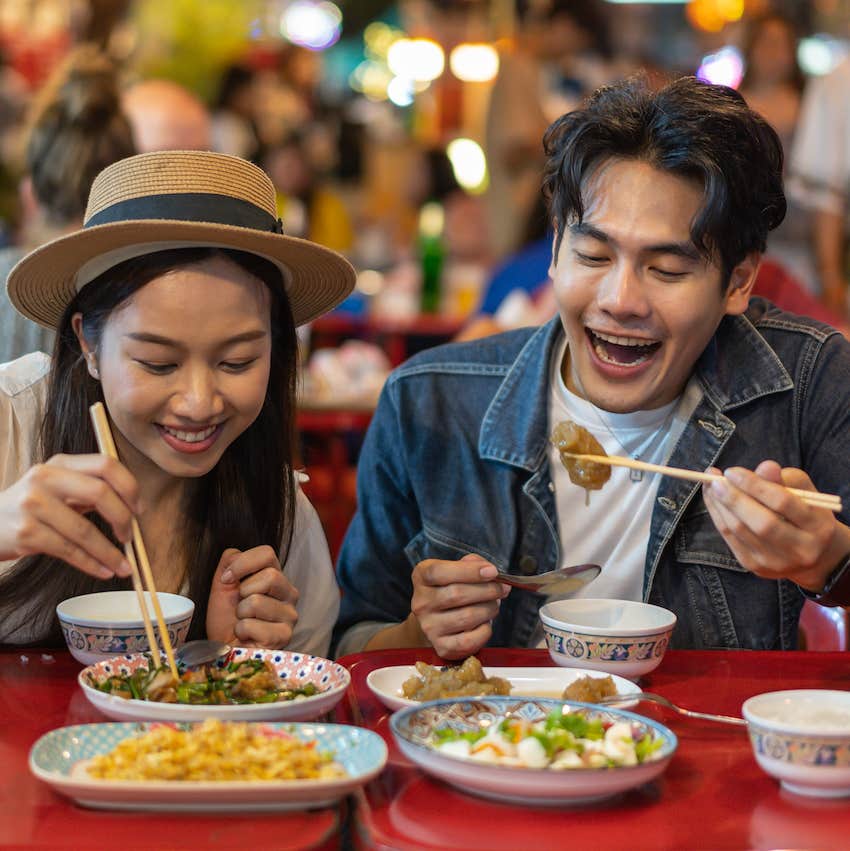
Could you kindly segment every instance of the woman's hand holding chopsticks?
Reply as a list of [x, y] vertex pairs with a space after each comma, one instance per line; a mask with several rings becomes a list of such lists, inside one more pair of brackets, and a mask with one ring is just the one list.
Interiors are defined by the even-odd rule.
[[722, 480], [704, 484], [703, 490], [706, 506], [717, 528], [741, 565], [759, 576], [772, 579], [789, 579], [807, 590], [817, 592], [822, 589], [829, 574], [850, 551], [850, 529], [841, 523], [830, 509], [807, 504], [788, 488], [816, 491], [812, 481], [804, 471], [793, 468], [781, 468], [775, 461], [764, 461], [753, 471], [736, 467], [725, 470]]
[[81, 455], [58, 455], [41, 464], [31, 467], [23, 477], [0, 495], [0, 560], [10, 560], [37, 553], [43, 553], [57, 557], [85, 573], [103, 579], [129, 576], [131, 569], [122, 550], [109, 541], [84, 514], [95, 510], [110, 525], [119, 541], [132, 539], [131, 519], [137, 507], [138, 487], [135, 478], [119, 461], [100, 454]]
[[282, 571], [277, 555], [271, 547], [260, 546], [241, 552], [235, 549], [226, 549], [220, 560], [213, 582], [208, 604], [206, 630], [208, 638], [239, 646], [256, 646], [273, 649], [283, 648], [289, 644], [298, 616], [296, 608], [299, 593]]

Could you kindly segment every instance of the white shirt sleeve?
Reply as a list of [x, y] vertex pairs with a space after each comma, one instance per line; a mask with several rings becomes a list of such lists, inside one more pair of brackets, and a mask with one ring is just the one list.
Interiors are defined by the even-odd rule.
[[788, 186], [789, 193], [806, 207], [840, 214], [844, 212], [850, 177], [850, 104], [847, 93], [850, 82], [850, 61], [845, 61], [828, 75], [810, 80], [805, 92], [792, 148]]
[[298, 590], [299, 598], [297, 606], [298, 618], [292, 638], [286, 649], [321, 656], [327, 656], [330, 644], [331, 634], [339, 609], [339, 593], [326, 539], [317, 513], [299, 486], [297, 490], [294, 534], [286, 561], [281, 557], [284, 573]]

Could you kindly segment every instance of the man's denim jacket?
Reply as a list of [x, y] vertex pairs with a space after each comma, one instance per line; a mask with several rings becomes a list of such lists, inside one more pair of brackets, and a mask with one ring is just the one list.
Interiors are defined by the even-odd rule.
[[[424, 558], [459, 559], [467, 553], [478, 553], [505, 571], [544, 572], [571, 560], [568, 552], [561, 553], [547, 451], [549, 359], [562, 331], [557, 318], [543, 327], [510, 332], [470, 343], [440, 346], [423, 352], [396, 369], [387, 382], [363, 446], [358, 470], [358, 509], [344, 541], [337, 571], [344, 595], [335, 638], [362, 621], [397, 623], [408, 617], [412, 592], [411, 569]], [[726, 317], [694, 369], [703, 396], [669, 458], [670, 465], [702, 471], [709, 466], [754, 468], [766, 458], [806, 470], [820, 491], [841, 494], [845, 507], [842, 522], [850, 521], [850, 345], [833, 328], [790, 314], [754, 298], [745, 316]], [[653, 511], [644, 572], [643, 599], [672, 610], [679, 617], [671, 646], [683, 648], [794, 649], [803, 596], [793, 582], [760, 579], [740, 565], [712, 523], [697, 483], [662, 477]], [[492, 645], [528, 646], [536, 626], [540, 597], [513, 589], [493, 624]]]

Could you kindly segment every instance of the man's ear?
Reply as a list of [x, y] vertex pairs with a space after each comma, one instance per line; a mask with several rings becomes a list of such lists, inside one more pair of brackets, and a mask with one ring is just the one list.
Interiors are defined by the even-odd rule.
[[100, 377], [96, 354], [96, 350], [91, 346], [85, 337], [82, 325], [83, 317], [82, 313], [78, 312], [72, 316], [71, 323], [74, 332], [80, 345], [81, 351], [86, 362], [89, 374], [98, 381]]
[[554, 280], [554, 272], [557, 261], [557, 256], [556, 252], [558, 244], [558, 231], [556, 222], [553, 220], [553, 233], [551, 253], [551, 258], [548, 273], [550, 279]]
[[756, 281], [761, 261], [761, 254], [757, 252], [752, 252], [733, 268], [726, 294], [726, 315], [738, 315], [744, 313], [747, 309], [754, 285]]

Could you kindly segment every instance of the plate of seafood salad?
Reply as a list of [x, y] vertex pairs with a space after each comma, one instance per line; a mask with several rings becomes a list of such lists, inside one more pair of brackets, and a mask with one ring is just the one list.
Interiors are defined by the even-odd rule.
[[380, 773], [386, 761], [387, 749], [382, 737], [371, 731], [345, 725], [224, 722], [209, 720], [199, 723], [103, 723], [63, 727], [43, 735], [31, 748], [29, 763], [32, 774], [81, 805], [109, 809], [196, 810], [221, 811], [276, 810], [329, 805]]
[[662, 774], [677, 748], [677, 738], [666, 726], [628, 711], [571, 701], [497, 696], [473, 699], [444, 699], [401, 710], [390, 717], [391, 730], [402, 752], [426, 772], [467, 792], [511, 803], [548, 805], [582, 803], [599, 799], [641, 786]]
[[301, 653], [235, 647], [227, 656], [213, 664], [179, 670], [180, 678], [175, 682], [168, 667], [153, 664], [149, 654], [130, 654], [92, 665], [79, 672], [78, 681], [88, 700], [108, 717], [120, 720], [196, 721], [207, 718], [248, 721], [305, 721], [314, 719], [328, 711], [340, 700], [351, 679], [347, 670], [331, 660]]

